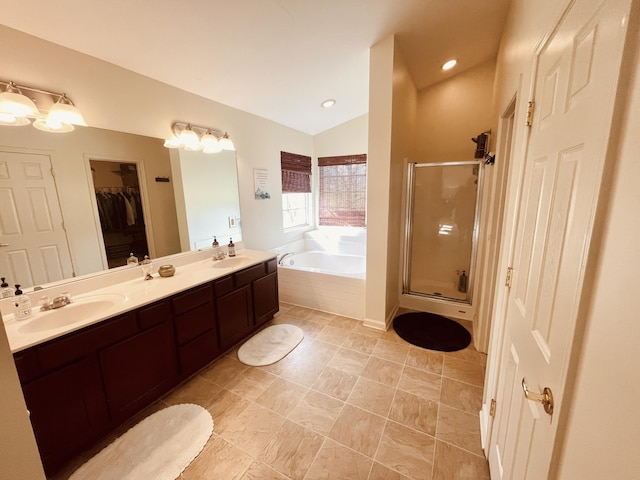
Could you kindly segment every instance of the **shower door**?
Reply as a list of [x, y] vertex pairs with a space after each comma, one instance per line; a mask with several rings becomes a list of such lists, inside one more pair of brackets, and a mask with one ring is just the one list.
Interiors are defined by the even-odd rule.
[[405, 246], [403, 285], [403, 294], [423, 296], [471, 304], [474, 273], [482, 169], [479, 161], [417, 164], [408, 164]]

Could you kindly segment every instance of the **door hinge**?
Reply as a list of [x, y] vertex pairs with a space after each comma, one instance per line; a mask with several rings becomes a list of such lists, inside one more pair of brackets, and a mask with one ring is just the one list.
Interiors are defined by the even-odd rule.
[[510, 288], [512, 284], [513, 269], [512, 267], [508, 267], [506, 276], [505, 285], [506, 287]]
[[53, 166], [50, 170], [50, 173], [52, 177], [55, 177], [55, 172], [53, 168]]
[[491, 417], [495, 417], [496, 411], [496, 400], [492, 398], [490, 406], [490, 411], [489, 413]]
[[535, 107], [535, 103], [533, 100], [528, 102], [525, 125], [528, 127], [531, 127], [533, 122], [533, 116]]

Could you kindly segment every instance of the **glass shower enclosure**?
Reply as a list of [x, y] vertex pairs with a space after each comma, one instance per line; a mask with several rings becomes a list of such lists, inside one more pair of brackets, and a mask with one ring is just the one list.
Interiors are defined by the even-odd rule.
[[403, 278], [403, 294], [414, 295], [470, 304], [472, 299], [476, 249], [482, 179], [482, 165], [480, 161], [465, 161], [441, 163], [412, 163], [408, 165]]

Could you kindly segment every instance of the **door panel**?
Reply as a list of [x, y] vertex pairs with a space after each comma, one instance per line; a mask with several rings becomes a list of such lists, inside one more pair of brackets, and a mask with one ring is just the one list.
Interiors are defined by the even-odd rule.
[[47, 155], [7, 151], [0, 151], [0, 231], [0, 243], [8, 245], [0, 248], [0, 270], [10, 283], [27, 287], [71, 277], [73, 273], [68, 244], [54, 179], [51, 173], [51, 161]]
[[[577, 0], [572, 3], [535, 56], [534, 100], [537, 104], [526, 154], [523, 186], [520, 199], [513, 260], [513, 277], [507, 305], [503, 353], [498, 379], [497, 412], [489, 449], [492, 479], [532, 479], [547, 478], [557, 430], [557, 415], [562, 403], [568, 361], [571, 351], [590, 241], [609, 135], [620, 68], [630, 2], [626, 0]], [[530, 391], [539, 393], [549, 386], [554, 396], [554, 409], [552, 417], [545, 412], [542, 404], [525, 398], [522, 383], [525, 377]]]

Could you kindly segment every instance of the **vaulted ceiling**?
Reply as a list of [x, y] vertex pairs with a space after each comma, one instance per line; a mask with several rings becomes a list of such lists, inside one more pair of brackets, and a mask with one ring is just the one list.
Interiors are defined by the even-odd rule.
[[[0, 22], [10, 27], [95, 57], [212, 100], [261, 116], [303, 132], [315, 134], [366, 113], [368, 109], [369, 48], [394, 33], [417, 88], [421, 89], [494, 58], [497, 52], [510, 0], [193, 0], [180, 2], [175, 0], [112, 0], [101, 2], [74, 0], [55, 2], [48, 0], [0, 0]], [[458, 66], [447, 74], [439, 67], [450, 58], [458, 59]], [[332, 109], [322, 109], [319, 103], [328, 98], [337, 99]]]

